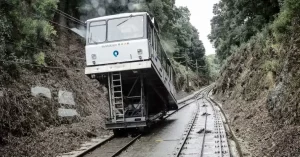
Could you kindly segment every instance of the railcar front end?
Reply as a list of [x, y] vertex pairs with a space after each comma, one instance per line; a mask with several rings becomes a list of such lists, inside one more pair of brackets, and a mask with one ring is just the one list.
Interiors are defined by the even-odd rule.
[[174, 96], [176, 91], [174, 86], [175, 78], [175, 74], [171, 64], [162, 48], [153, 22], [147, 13], [128, 13], [103, 17], [92, 19], [87, 21], [86, 46], [86, 62], [87, 66], [85, 70], [86, 75], [97, 80], [108, 88], [109, 114], [106, 124], [107, 129], [141, 128], [147, 126], [155, 120], [164, 116], [167, 111], [177, 109], [177, 104]]

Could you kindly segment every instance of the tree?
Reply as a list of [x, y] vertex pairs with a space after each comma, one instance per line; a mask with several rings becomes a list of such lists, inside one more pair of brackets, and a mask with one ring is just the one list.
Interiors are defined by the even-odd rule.
[[[1, 3], [0, 13], [1, 13], [0, 27], [2, 27], [0, 36], [1, 42], [1, 55], [1, 59], [8, 59], [12, 60], [21, 59], [36, 61], [37, 56], [42, 56], [42, 51], [37, 49], [38, 48], [43, 49], [45, 45], [51, 46], [54, 43], [52, 38], [56, 33], [53, 27], [49, 22], [53, 19], [54, 14], [55, 13], [51, 10], [57, 8], [57, 0], [41, 0], [37, 1], [15, 0], [2, 0]], [[32, 49], [33, 46], [35, 49]]]
[[219, 3], [214, 5], [213, 11], [214, 15], [215, 15], [211, 21], [212, 29], [211, 33], [209, 36], [210, 41], [211, 41], [216, 49], [217, 54], [220, 59], [223, 60], [230, 56], [232, 47], [241, 45], [241, 43], [247, 42], [250, 38], [260, 31], [269, 23], [274, 20], [274, 15], [280, 12], [280, 8], [278, 0], [271, 0], [267, 1], [255, 0], [250, 1], [248, 0], [238, 0], [240, 1], [232, 0], [221, 0]]

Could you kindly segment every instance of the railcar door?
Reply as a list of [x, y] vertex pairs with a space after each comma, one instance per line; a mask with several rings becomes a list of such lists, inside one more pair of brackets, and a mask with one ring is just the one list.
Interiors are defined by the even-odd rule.
[[147, 59], [149, 58], [148, 47], [148, 41], [147, 43], [145, 24], [146, 26], [145, 16], [141, 15], [133, 16], [110, 19], [103, 21], [97, 21], [89, 23], [88, 34], [87, 38], [88, 44], [86, 48], [87, 65], [94, 65], [114, 63], [118, 63], [135, 61]]

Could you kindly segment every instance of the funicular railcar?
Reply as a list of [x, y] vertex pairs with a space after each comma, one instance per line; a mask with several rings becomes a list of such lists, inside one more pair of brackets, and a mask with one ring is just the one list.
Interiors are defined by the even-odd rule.
[[125, 128], [142, 128], [148, 126], [155, 120], [163, 117], [167, 111], [179, 109], [175, 97], [175, 82], [176, 76], [173, 67], [162, 46], [158, 35], [159, 31], [156, 22], [145, 12], [127, 13], [102, 17], [91, 19], [87, 21], [86, 46], [86, 65], [85, 74], [94, 79], [107, 86], [109, 92], [108, 96], [109, 102], [109, 117], [106, 123], [107, 129], [113, 129], [114, 131]]

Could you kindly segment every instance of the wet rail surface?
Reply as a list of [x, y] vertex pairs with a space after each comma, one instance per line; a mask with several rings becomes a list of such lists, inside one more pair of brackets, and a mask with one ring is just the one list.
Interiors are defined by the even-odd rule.
[[119, 156], [124, 157], [137, 157], [141, 156], [158, 157], [171, 157], [176, 156], [185, 157], [230, 157], [230, 153], [225, 130], [220, 112], [213, 102], [207, 99], [210, 90], [208, 89], [199, 94], [197, 101], [195, 101], [185, 109], [169, 118], [164, 126], [150, 135], [141, 137], [142, 138]]
[[197, 109], [194, 113], [194, 117], [190, 122], [184, 133], [184, 138], [181, 139], [173, 155], [177, 157], [182, 157], [186, 156], [191, 157], [195, 156], [196, 157], [230, 157], [230, 152], [225, 130], [222, 119], [221, 113], [217, 107], [213, 102], [208, 99], [208, 96], [211, 89], [207, 89], [204, 93], [202, 98], [197, 101]]
[[[151, 131], [151, 133], [143, 135], [144, 136], [139, 135], [134, 137], [115, 137], [100, 145], [100, 146], [81, 156], [88, 157], [96, 157], [123, 156], [127, 157], [154, 156], [163, 156], [174, 156], [174, 150], [182, 137], [182, 133], [184, 132], [190, 121], [196, 115], [195, 110], [201, 110], [201, 105], [198, 99], [202, 99], [207, 92], [210, 86], [205, 88], [195, 95], [193, 99], [188, 100], [179, 106], [180, 110], [181, 111], [177, 111], [168, 113], [163, 122], [157, 123]], [[197, 119], [194, 118], [196, 122]], [[194, 127], [193, 131], [196, 129]]]
[[225, 130], [220, 112], [213, 102], [207, 99], [209, 91], [208, 89], [206, 96], [204, 94], [204, 98], [197, 101], [197, 109], [194, 114], [194, 118], [190, 122], [184, 133], [185, 138], [182, 138], [177, 147], [174, 156], [179, 157], [186, 157], [184, 156], [193, 157], [230, 157], [230, 153], [228, 144]]
[[186, 140], [181, 140], [177, 149], [178, 151], [173, 156], [180, 157], [186, 157], [184, 156], [193, 157], [230, 157], [227, 141], [226, 135], [222, 120], [220, 116], [220, 113], [216, 110], [214, 105], [206, 99], [201, 99], [203, 100], [199, 100], [198, 107], [199, 109], [194, 112], [196, 112], [195, 117], [195, 122], [190, 121], [189, 126], [185, 131], [184, 135], [186, 136]]
[[97, 149], [86, 154], [85, 157], [112, 157], [117, 156], [124, 150], [132, 143], [140, 137], [141, 136], [140, 134], [133, 137], [117, 137], [113, 138]]
[[[145, 136], [145, 137], [153, 135], [150, 133], [142, 136], [140, 134], [134, 137], [114, 137], [106, 142], [100, 145], [99, 147], [87, 152], [88, 153], [83, 153], [85, 154], [80, 156], [85, 157], [110, 157], [117, 156], [123, 152], [124, 153], [131, 151], [125, 149], [136, 141], [135, 140], [143, 141], [143, 139], [138, 139], [140, 138]], [[152, 129], [151, 132], [155, 132], [158, 130], [163, 129], [163, 127], [170, 125], [175, 121], [173, 120], [178, 118], [176, 117], [181, 117], [184, 112], [184, 111], [191, 112], [186, 110], [190, 110], [189, 104], [188, 103], [186, 104], [182, 104], [180, 107], [180, 111], [172, 112], [168, 113], [164, 118], [164, 121], [159, 123], [155, 124]], [[139, 146], [143, 147], [145, 146], [141, 145]], [[126, 150], [126, 152], [122, 151]], [[141, 155], [136, 155], [139, 156]]]
[[192, 113], [196, 106], [194, 102], [184, 108], [179, 112], [171, 116], [163, 122], [159, 124], [158, 125], [151, 133], [147, 135], [143, 135], [137, 142], [127, 149], [127, 151], [122, 153], [120, 156], [125, 157], [142, 157], [140, 156], [149, 157], [162, 157], [169, 156], [173, 151], [177, 144], [177, 143], [180, 139], [181, 135], [189, 121], [191, 117], [192, 116], [186, 113]]

